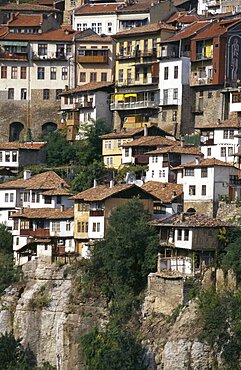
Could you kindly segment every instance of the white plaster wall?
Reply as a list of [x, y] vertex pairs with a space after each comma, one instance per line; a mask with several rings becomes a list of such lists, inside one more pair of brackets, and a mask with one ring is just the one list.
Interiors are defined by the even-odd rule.
[[[19, 166], [19, 151], [17, 150], [1, 150], [0, 148], [0, 152], [2, 152], [2, 161], [0, 161], [0, 166], [3, 167], [9, 167], [14, 168]], [[6, 153], [10, 153], [10, 161], [6, 161]], [[15, 161], [13, 161], [13, 153], [16, 153], [17, 157], [17, 160]]]
[[[89, 15], [74, 15], [73, 18], [73, 29], [77, 31], [77, 25], [80, 24], [87, 24], [87, 29], [92, 27], [92, 23], [97, 23], [95, 24], [101, 23], [102, 25], [102, 31], [99, 33], [97, 28], [95, 33], [101, 34], [111, 35], [116, 33], [119, 31], [118, 26], [117, 15], [115, 14], [98, 14], [100, 15], [95, 14]], [[108, 23], [111, 22], [112, 24], [112, 31], [110, 34], [108, 31]]]
[[193, 232], [190, 228], [189, 231], [189, 238], [188, 240], [184, 240], [184, 229], [182, 229], [182, 240], [177, 240], [178, 231], [179, 230], [175, 229], [175, 247], [177, 248], [188, 249], [192, 249], [192, 242]]
[[[89, 223], [88, 234], [89, 238], [94, 239], [104, 238], [104, 217], [102, 216], [92, 216], [90, 217], [89, 218]], [[100, 223], [100, 232], [93, 232], [93, 223]]]
[[63, 237], [72, 237], [74, 234], [74, 221], [72, 220], [70, 220], [70, 229], [68, 232], [66, 229], [66, 225], [67, 221], [65, 220], [56, 220], [56, 222], [60, 221], [60, 231], [58, 232], [52, 231], [52, 227], [54, 220], [50, 220], [50, 236], [59, 236], [60, 238]]
[[[14, 189], [1, 189], [0, 192], [0, 204], [1, 208], [12, 209], [16, 207], [16, 190]], [[10, 193], [13, 194], [13, 202], [10, 202]], [[8, 202], [5, 202], [5, 194], [8, 194]]]
[[[149, 156], [149, 160], [148, 169], [146, 173], [146, 181], [151, 181], [168, 182], [169, 168], [170, 167], [163, 167], [163, 155], [161, 154], [162, 155], [153, 156]], [[159, 174], [159, 170], [160, 171], [162, 172], [161, 174], [163, 175], [163, 171], [165, 171], [165, 176], [161, 176], [160, 178]], [[153, 159], [154, 157], [154, 161], [153, 163]], [[156, 163], [156, 159], [157, 157], [157, 161]]]

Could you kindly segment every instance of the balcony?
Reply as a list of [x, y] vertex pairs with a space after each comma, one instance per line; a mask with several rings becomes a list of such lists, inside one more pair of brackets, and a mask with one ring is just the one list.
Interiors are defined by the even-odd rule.
[[90, 210], [89, 213], [90, 218], [91, 216], [96, 217], [100, 216], [104, 216], [104, 210]]
[[84, 63], [88, 64], [92, 63], [93, 64], [108, 64], [108, 56], [106, 55], [96, 55], [90, 56], [86, 55], [80, 56], [79, 54], [78, 59], [78, 63], [84, 64]]
[[37, 230], [29, 229], [20, 229], [20, 236], [25, 236], [30, 237], [30, 236], [34, 237], [38, 237], [42, 238], [45, 237], [49, 237], [50, 235], [50, 230], [48, 229], [35, 229]]
[[213, 78], [209, 77], [208, 78], [206, 74], [199, 75], [198, 77], [197, 72], [194, 72], [193, 74], [192, 72], [190, 84], [192, 86], [202, 85], [206, 85], [213, 84]]
[[136, 154], [138, 155], [134, 155], [135, 163], [135, 164], [146, 165], [149, 163], [149, 156], [144, 154]]
[[22, 61], [20, 60], [24, 61], [28, 61], [28, 54], [27, 52], [25, 53], [0, 53], [0, 60], [11, 60]]
[[88, 108], [93, 109], [93, 102], [91, 101], [84, 101], [82, 102], [78, 102], [74, 103], [74, 109], [79, 109]]
[[67, 55], [63, 52], [50, 52], [52, 53], [47, 53], [42, 55], [37, 53], [33, 53], [32, 58], [32, 59], [36, 61], [41, 60], [66, 60], [68, 59], [68, 55]]
[[121, 86], [132, 86], [143, 85], [154, 84], [158, 84], [159, 80], [159, 78], [157, 77], [143, 77], [145, 78], [133, 79], [128, 79], [120, 81], [120, 80], [115, 82], [118, 87]]
[[199, 53], [196, 53], [196, 61], [201, 60], [205, 60], [214, 58], [213, 57], [213, 52], [206, 53], [202, 53], [203, 52]]
[[165, 98], [160, 100], [160, 104], [161, 106], [170, 105], [180, 105], [181, 103], [181, 99]]
[[141, 109], [145, 108], [158, 109], [159, 107], [159, 106], [158, 102], [154, 101], [135, 101], [131, 102], [115, 102], [110, 104], [110, 110], [122, 110]]
[[214, 145], [214, 139], [205, 138], [207, 139], [201, 138], [200, 143], [201, 146], [205, 146]]

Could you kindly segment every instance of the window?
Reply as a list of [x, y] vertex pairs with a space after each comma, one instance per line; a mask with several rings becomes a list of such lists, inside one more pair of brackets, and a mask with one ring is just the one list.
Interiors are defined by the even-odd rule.
[[183, 230], [179, 229], [177, 231], [177, 240], [180, 240], [178, 241], [182, 240], [182, 231]]
[[112, 33], [112, 22], [108, 22], [107, 27], [108, 33]]
[[189, 194], [190, 196], [194, 196], [196, 193], [196, 186], [192, 185], [190, 185], [189, 188]]
[[185, 168], [185, 176], [194, 176], [194, 168]]
[[62, 80], [67, 80], [68, 76], [68, 68], [66, 67], [62, 67]]
[[96, 30], [96, 23], [92, 23], [91, 26], [91, 27], [94, 32], [96, 32], [97, 28]]
[[17, 162], [17, 152], [13, 151], [15, 152], [12, 152], [12, 162]]
[[14, 99], [14, 90], [11, 86], [8, 90], [8, 99]]
[[27, 89], [25, 88], [21, 88], [21, 100], [26, 100], [27, 98]]
[[49, 89], [43, 89], [43, 100], [49, 100], [50, 94], [50, 93]]
[[174, 79], [177, 79], [178, 77], [178, 66], [174, 66]]
[[233, 156], [233, 147], [228, 147], [228, 156]]
[[111, 149], [111, 140], [105, 140], [105, 144], [103, 145], [105, 145], [105, 149]]
[[100, 34], [102, 33], [102, 23], [98, 23], [97, 29], [97, 33]]
[[172, 121], [176, 122], [177, 120], [177, 111], [173, 111], [172, 114]]
[[5, 160], [6, 162], [10, 162], [10, 152], [6, 152], [5, 155]]
[[207, 148], [207, 156], [211, 156], [211, 148]]
[[151, 175], [151, 176], [153, 179], [155, 174], [154, 170], [152, 170]]
[[56, 80], [56, 67], [51, 67], [50, 70], [50, 79], [52, 80]]
[[234, 139], [234, 130], [229, 130], [229, 139]]
[[37, 79], [40, 80], [44, 80], [45, 76], [45, 68], [43, 67], [38, 67], [37, 72]]
[[119, 82], [123, 82], [123, 78], [124, 74], [123, 73], [123, 69], [119, 69], [118, 83]]
[[107, 72], [101, 72], [101, 81], [106, 82], [107, 80]]
[[152, 156], [152, 163], [158, 163], [158, 156]]
[[18, 225], [19, 221], [16, 219], [14, 219], [13, 230], [18, 230]]
[[0, 162], [4, 161], [3, 160], [3, 152], [0, 152]]
[[16, 237], [16, 245], [19, 245], [19, 237]]
[[8, 202], [9, 200], [9, 194], [7, 193], [5, 193], [5, 202]]
[[202, 193], [201, 191], [202, 196], [205, 196], [206, 194], [206, 185], [202, 185]]
[[184, 230], [184, 241], [188, 241], [189, 239], [189, 230]]
[[147, 51], [148, 49], [148, 39], [145, 39], [144, 42], [144, 51]]
[[160, 204], [155, 204], [154, 202], [153, 209], [153, 214], [166, 214], [166, 207], [164, 205]]
[[86, 72], [80, 72], [80, 82], [86, 82]]
[[97, 80], [97, 73], [95, 72], [91, 72], [90, 75], [90, 82], [96, 82]]
[[70, 2], [70, 6], [73, 7], [77, 6], [76, 5], [76, 0], [71, 0]]
[[77, 31], [81, 31], [82, 29], [82, 24], [78, 23], [77, 24]]
[[60, 221], [53, 221], [52, 224], [52, 232], [60, 232]]
[[26, 77], [27, 73], [27, 68], [23, 66], [20, 68], [20, 79], [26, 79], [27, 75]]
[[159, 170], [159, 177], [165, 177], [165, 170]]
[[226, 147], [221, 147], [221, 157], [226, 157]]
[[61, 204], [62, 200], [62, 199], [61, 195], [57, 195], [56, 203], [59, 204]]
[[208, 98], [212, 98], [212, 92], [210, 90], [208, 93]]
[[60, 100], [61, 98], [60, 93], [61, 95], [62, 89], [56, 89], [56, 100]]
[[164, 80], [167, 80], [168, 79], [169, 69], [168, 67], [164, 67]]
[[24, 192], [24, 202], [29, 202], [30, 198], [30, 192]]
[[178, 98], [178, 88], [174, 88], [173, 91], [173, 100], [177, 100]]
[[162, 111], [162, 121], [166, 121], [167, 117], [167, 111]]
[[208, 175], [208, 169], [206, 168], [201, 168], [201, 177], [207, 177]]
[[44, 203], [47, 204], [51, 204], [52, 200], [52, 197], [50, 196], [45, 195], [44, 198]]
[[123, 153], [125, 153], [125, 157], [128, 157], [129, 155], [129, 148], [125, 148], [125, 152]]
[[10, 202], [14, 202], [14, 193], [10, 193]]
[[42, 56], [46, 56], [47, 54], [47, 44], [39, 44], [38, 47], [38, 55]]
[[1, 66], [1, 78], [3, 79], [7, 78], [7, 66]]
[[77, 224], [77, 232], [80, 233], [81, 231], [81, 222], [78, 221]]
[[70, 231], [70, 221], [66, 221], [66, 231]]
[[16, 66], [12, 66], [11, 69], [11, 79], [17, 79], [17, 73], [18, 67]]
[[93, 223], [93, 226], [92, 231], [95, 232], [100, 232], [100, 224], [98, 221], [97, 223]]
[[108, 166], [112, 166], [113, 164], [113, 158], [111, 157], [107, 157], [106, 160], [106, 165]]
[[224, 130], [223, 133], [223, 139], [228, 139], [228, 133], [229, 131], [228, 130]]
[[130, 84], [132, 81], [132, 69], [127, 69], [127, 82]]

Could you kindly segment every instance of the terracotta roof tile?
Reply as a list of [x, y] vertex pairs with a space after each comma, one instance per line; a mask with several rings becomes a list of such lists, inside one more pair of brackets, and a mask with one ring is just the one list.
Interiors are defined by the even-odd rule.
[[128, 6], [125, 5], [127, 4], [120, 5], [117, 10], [117, 13], [123, 14], [128, 13], [138, 13], [149, 12], [150, 9], [153, 4], [158, 1], [148, 0], [150, 1], [137, 1], [134, 3]]
[[107, 139], [124, 138], [131, 138], [136, 135], [139, 134], [143, 133], [144, 129], [145, 128], [135, 128], [137, 129], [132, 129], [124, 130], [117, 132], [113, 132], [99, 136], [102, 138], [100, 139]]
[[69, 185], [59, 176], [54, 172], [53, 171], [49, 171], [39, 174], [38, 174], [26, 180], [22, 179], [19, 179], [10, 181], [0, 184], [0, 189], [6, 189], [23, 188], [37, 190], [48, 190], [62, 188], [62, 187], [68, 189]]
[[160, 23], [151, 23], [143, 26], [131, 28], [130, 30], [123, 31], [116, 33], [113, 37], [115, 38], [135, 35], [142, 34], [157, 32], [162, 30], [163, 29], [167, 30], [176, 31], [176, 28], [172, 26], [165, 23]]
[[79, 38], [79, 39], [82, 44], [82, 41], [87, 42], [94, 42], [107, 43], [112, 43], [112, 37], [110, 36], [105, 35], [101, 35], [101, 36], [96, 33], [95, 33], [91, 35], [87, 35]]
[[184, 39], [190, 38], [194, 36], [198, 32], [202, 29], [206, 27], [211, 24], [211, 21], [198, 21], [191, 24], [191, 25], [186, 27], [173, 36], [164, 41], [160, 42], [163, 43], [165, 43], [177, 41]]
[[119, 5], [118, 3], [106, 3], [104, 4], [86, 4], [82, 6], [81, 6], [75, 10], [75, 15], [90, 14], [98, 14], [115, 13]]
[[160, 200], [161, 202], [166, 203], [170, 203], [176, 198], [182, 196], [183, 192], [183, 185], [171, 183], [165, 183], [153, 181], [148, 181], [150, 182], [145, 183], [141, 188], [150, 193]]
[[232, 26], [240, 22], [240, 19], [231, 19], [227, 20], [222, 20], [218, 22], [213, 22], [210, 27], [200, 32], [197, 36], [192, 39], [196, 40], [200, 40], [204, 39], [217, 37], [222, 35], [226, 33], [229, 26]]
[[195, 161], [189, 162], [181, 165], [177, 167], [173, 168], [173, 170], [183, 169], [184, 168], [188, 168], [193, 167], [191, 168], [209, 167], [220, 166], [227, 167], [231, 167], [236, 168], [230, 163], [224, 162], [215, 158], [209, 158], [207, 159], [200, 159], [199, 163], [198, 163]]
[[204, 125], [195, 125], [195, 128], [198, 129], [202, 129], [211, 128], [215, 129], [232, 128], [241, 128], [241, 126], [239, 120], [235, 117], [232, 118], [228, 120], [225, 120], [221, 122], [213, 123], [207, 123]]
[[72, 199], [78, 200], [89, 201], [102, 201], [114, 195], [126, 190], [131, 189], [131, 188], [136, 185], [126, 184], [122, 184], [124, 185], [116, 185], [111, 188], [109, 185], [101, 185], [87, 189], [87, 190], [83, 191], [72, 197]]
[[193, 228], [200, 227], [207, 227], [211, 228], [218, 227], [224, 227], [231, 226], [231, 225], [222, 221], [218, 219], [211, 218], [205, 215], [196, 213], [195, 214], [185, 213], [183, 214], [176, 214], [170, 217], [160, 220], [156, 220], [152, 223], [154, 224], [162, 226], [176, 226]]
[[52, 8], [48, 6], [38, 5], [34, 3], [30, 2], [26, 3], [20, 4], [13, 3], [9, 3], [5, 5], [0, 6], [0, 10], [5, 10], [22, 11], [37, 11], [60, 12], [60, 10], [53, 8]]
[[36, 4], [44, 6], [46, 5], [49, 9], [50, 6], [53, 6], [54, 7], [56, 3], [63, 2], [65, 1], [63, 0], [34, 0], [36, 1], [32, 1], [31, 4]]
[[68, 189], [59, 187], [60, 188], [57, 188], [49, 190], [42, 192], [42, 195], [47, 196], [71, 196], [73, 195]]
[[185, 154], [196, 155], [200, 155], [202, 154], [199, 148], [192, 146], [183, 147], [179, 146], [167, 146], [169, 147], [159, 148], [153, 151], [151, 151], [145, 154], [153, 154], [155, 155], [165, 153], [176, 153]]
[[9, 27], [37, 27], [41, 25], [43, 21], [43, 17], [42, 14], [18, 14], [14, 19], [9, 21], [8, 24]]
[[18, 218], [37, 219], [70, 219], [74, 217], [74, 209], [70, 208], [62, 210], [59, 208], [25, 208], [20, 211], [14, 213], [10, 216], [13, 218]]
[[172, 23], [177, 21], [180, 23], [186, 24], [188, 23], [192, 23], [198, 20], [201, 20], [199, 19], [203, 17], [195, 13], [188, 11], [180, 11], [182, 12], [177, 12], [171, 15], [166, 21], [167, 24]]
[[[8, 40], [16, 40], [37, 41], [46, 41], [53, 42], [58, 41], [67, 42], [71, 42], [75, 36], [75, 35], [79, 33], [79, 31], [74, 31], [65, 26], [61, 26], [59, 29], [46, 32], [46, 33], [39, 34], [17, 33], [9, 32], [1, 39]], [[67, 30], [68, 32], [65, 31]]]
[[100, 89], [114, 86], [115, 85], [111, 82], [92, 82], [79, 86], [73, 89], [67, 90], [62, 92], [61, 95], [67, 95], [76, 93], [89, 91], [100, 90]]
[[12, 150], [17, 149], [36, 150], [38, 150], [44, 147], [48, 143], [44, 142], [27, 142], [23, 143], [15, 142], [0, 142], [0, 150], [3, 149], [7, 149]]
[[168, 146], [173, 146], [173, 140], [168, 139], [162, 136], [143, 136], [127, 143], [123, 144], [123, 147], [128, 147], [147, 146], [151, 147], [154, 146], [163, 146], [161, 145]]

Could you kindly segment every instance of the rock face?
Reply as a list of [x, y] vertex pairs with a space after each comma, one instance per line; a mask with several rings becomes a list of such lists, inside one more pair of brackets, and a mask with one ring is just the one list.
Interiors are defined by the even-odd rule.
[[28, 346], [35, 356], [38, 364], [47, 361], [58, 368], [56, 370], [80, 370], [84, 368], [83, 363], [83, 357], [80, 346], [80, 340], [81, 336], [90, 330], [100, 317], [104, 315], [103, 309], [96, 306], [98, 305], [79, 301], [77, 306], [73, 301], [73, 277], [66, 266], [61, 268], [50, 266], [40, 262], [34, 261], [25, 265], [24, 270], [25, 280], [16, 287], [7, 289], [6, 294], [1, 298], [0, 321], [0, 333], [8, 332], [12, 330], [16, 338], [22, 338], [22, 344], [26, 347]]

